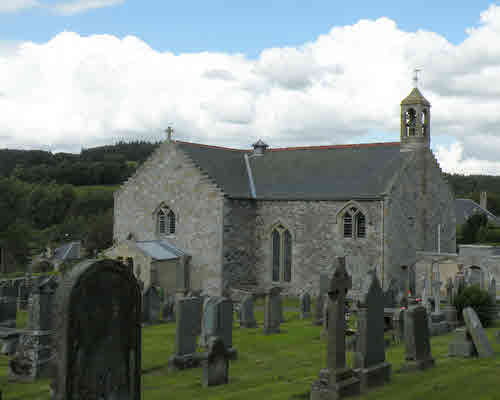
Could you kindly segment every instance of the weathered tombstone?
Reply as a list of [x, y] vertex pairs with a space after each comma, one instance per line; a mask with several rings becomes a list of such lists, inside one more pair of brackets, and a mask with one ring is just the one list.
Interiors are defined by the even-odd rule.
[[432, 358], [426, 309], [422, 306], [419, 305], [410, 307], [405, 313], [405, 331], [406, 361], [402, 369], [405, 370], [426, 369], [434, 365], [434, 359]]
[[153, 286], [149, 286], [146, 290], [143, 295], [143, 322], [152, 324], [159, 322], [160, 318], [161, 308], [161, 298], [159, 292], [157, 288]]
[[167, 322], [174, 322], [175, 320], [175, 296], [171, 295], [166, 295], [165, 298], [162, 311], [162, 316], [164, 321]]
[[471, 337], [477, 350], [478, 356], [481, 358], [492, 357], [494, 354], [493, 350], [485, 333], [481, 323], [475, 311], [470, 307], [466, 307], [463, 311], [463, 316], [464, 320], [467, 330]]
[[0, 354], [11, 356], [15, 355], [17, 351], [20, 337], [23, 332], [22, 330], [10, 329], [6, 331], [2, 330], [0, 332], [0, 338], [2, 343], [2, 347], [0, 351]]
[[240, 327], [245, 328], [253, 328], [257, 326], [257, 324], [254, 316], [253, 297], [250, 293], [249, 295], [245, 295], [241, 302], [240, 309]]
[[308, 292], [304, 292], [300, 295], [299, 299], [300, 315], [300, 319], [307, 319], [311, 317], [311, 298], [309, 293]]
[[385, 361], [384, 322], [384, 295], [378, 279], [375, 272], [371, 271], [368, 275], [358, 305], [357, 325], [358, 331], [356, 351], [354, 355], [354, 366], [356, 375], [360, 381], [362, 390], [382, 385], [390, 381], [391, 371], [391, 365]]
[[200, 297], [185, 297], [177, 300], [176, 305], [176, 327], [175, 350], [174, 354], [169, 358], [169, 367], [173, 369], [183, 369], [197, 366], [201, 360], [196, 353], [196, 338], [199, 333], [200, 319], [202, 304]]
[[454, 337], [448, 346], [448, 355], [452, 357], [454, 356], [461, 357], [472, 357], [477, 356], [477, 351], [475, 346], [469, 333], [466, 328], [459, 328], [455, 330]]
[[203, 311], [203, 322], [202, 335], [204, 335], [204, 340], [205, 346], [208, 346], [209, 340], [212, 337], [220, 337], [224, 343], [227, 351], [231, 354], [233, 358], [236, 358], [236, 351], [232, 346], [232, 335], [233, 313], [232, 301], [230, 299], [223, 297], [212, 297], [206, 304]]
[[319, 276], [319, 293], [316, 299], [314, 310], [313, 319], [313, 325], [321, 326], [323, 322], [323, 315], [324, 303], [325, 295], [327, 295], [329, 282], [329, 275], [323, 271]]
[[28, 329], [20, 336], [17, 354], [9, 363], [9, 380], [32, 381], [38, 378], [45, 377], [49, 377], [51, 373], [51, 360], [53, 355], [52, 340], [52, 321], [51, 316], [53, 305], [53, 292], [44, 290], [44, 287], [38, 285], [33, 290], [29, 299], [28, 314]]
[[348, 274], [345, 267], [345, 257], [337, 257], [335, 266], [328, 293], [330, 300], [330, 304], [328, 314], [329, 321], [328, 328], [328, 334], [326, 368], [320, 370], [319, 379], [312, 384], [310, 400], [337, 399], [351, 395], [356, 395], [360, 393], [360, 383], [359, 379], [355, 377], [354, 371], [346, 366], [346, 351], [345, 334], [346, 330], [345, 311], [345, 299], [348, 291], [352, 286], [352, 279]]
[[281, 313], [281, 298], [280, 294], [281, 290], [279, 287], [271, 287], [266, 294], [265, 303], [264, 314], [264, 318], [263, 333], [265, 334], [280, 333]]
[[447, 296], [447, 301], [449, 305], [452, 305], [454, 301], [454, 287], [453, 280], [450, 276], [447, 280], [446, 287], [445, 285]]
[[386, 291], [384, 291], [384, 307], [387, 308], [393, 308], [397, 306], [397, 302], [396, 299], [398, 291], [397, 282], [395, 278], [391, 278], [388, 287]]
[[66, 276], [56, 292], [55, 347], [55, 376], [52, 386], [55, 400], [88, 399], [117, 399], [140, 400], [141, 394], [141, 297], [139, 284], [132, 273], [118, 261], [109, 259], [86, 260], [76, 265]]
[[322, 329], [320, 334], [320, 338], [323, 339], [328, 337], [328, 330], [329, 318], [328, 313], [330, 300], [328, 295], [324, 295], [323, 306], [323, 310], [322, 325]]
[[488, 293], [492, 301], [492, 303], [496, 305], [496, 281], [494, 277], [493, 277], [490, 282], [488, 286]]
[[224, 384], [228, 384], [228, 379], [229, 361], [231, 358], [223, 341], [220, 337], [210, 337], [208, 344], [208, 351], [201, 362], [202, 364], [202, 384], [204, 387]]
[[393, 320], [394, 338], [396, 343], [399, 343], [404, 342], [405, 338], [404, 332], [404, 316], [406, 309], [407, 308], [401, 308], [397, 310], [396, 310], [393, 316]]

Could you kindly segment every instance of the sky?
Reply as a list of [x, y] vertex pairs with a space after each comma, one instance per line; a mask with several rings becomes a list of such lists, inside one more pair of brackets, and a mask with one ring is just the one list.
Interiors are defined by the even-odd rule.
[[431, 146], [444, 172], [500, 175], [500, 51], [500, 1], [450, 0], [406, 2], [383, 0], [320, 1], [310, 0], [197, 1], [133, 0], [0, 0], [0, 148], [40, 149], [67, 153], [124, 140], [164, 140], [166, 126], [174, 127], [173, 139], [247, 149], [260, 138], [273, 147], [399, 141], [400, 102], [412, 90], [413, 69], [421, 68], [418, 87], [431, 103]]

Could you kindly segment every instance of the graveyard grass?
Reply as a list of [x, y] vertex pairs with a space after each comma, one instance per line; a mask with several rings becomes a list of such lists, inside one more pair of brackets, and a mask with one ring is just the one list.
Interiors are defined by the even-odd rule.
[[[143, 327], [142, 364], [142, 400], [162, 400], [166, 399], [187, 400], [198, 398], [217, 400], [253, 400], [257, 398], [288, 400], [309, 399], [310, 386], [325, 363], [325, 342], [320, 340], [320, 327], [311, 325], [311, 320], [300, 320], [298, 312], [290, 311], [290, 307], [296, 307], [297, 302], [286, 302], [285, 307], [286, 322], [281, 325], [283, 333], [266, 336], [262, 334], [263, 311], [258, 307], [255, 315], [260, 327], [253, 329], [241, 329], [234, 323], [233, 342], [238, 351], [238, 360], [230, 363], [230, 384], [211, 388], [201, 388], [201, 368], [172, 372], [167, 371], [167, 361], [172, 353], [175, 334], [175, 323]], [[355, 398], [362, 400], [380, 399], [391, 400], [494, 399], [498, 399], [498, 379], [500, 368], [500, 345], [495, 342], [494, 334], [500, 327], [498, 322], [486, 331], [496, 354], [493, 359], [463, 359], [446, 357], [452, 334], [431, 338], [432, 354], [436, 361], [435, 367], [423, 372], [398, 373], [404, 361], [404, 344], [388, 347], [386, 354], [388, 360], [392, 365], [392, 382], [388, 385]], [[7, 382], [7, 357], [0, 356], [0, 387], [3, 392], [3, 399], [16, 400], [49, 400], [48, 380], [42, 380], [31, 384]]]

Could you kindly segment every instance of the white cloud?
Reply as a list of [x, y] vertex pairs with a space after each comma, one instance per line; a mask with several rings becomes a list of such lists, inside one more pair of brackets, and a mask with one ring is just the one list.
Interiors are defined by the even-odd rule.
[[7, 13], [16, 12], [27, 9], [39, 6], [39, 2], [36, 0], [0, 0], [0, 13]]
[[75, 0], [73, 1], [60, 3], [52, 7], [52, 10], [58, 14], [68, 16], [78, 14], [89, 10], [112, 6], [123, 4], [125, 0]]
[[446, 171], [464, 167], [500, 173], [496, 160], [500, 147], [500, 54], [500, 6], [492, 6], [481, 14], [480, 25], [468, 31], [468, 38], [456, 46], [438, 34], [424, 31], [402, 32], [391, 19], [362, 20], [351, 26], [336, 27], [303, 46], [265, 49], [255, 61], [240, 54], [209, 53], [177, 54], [155, 51], [137, 37], [129, 36], [122, 39], [109, 35], [80, 36], [70, 32], [60, 33], [45, 44], [24, 43], [7, 53], [0, 51], [0, 147], [26, 146], [33, 147], [49, 145], [53, 148], [78, 151], [81, 145], [88, 147], [127, 138], [161, 138], [166, 125], [173, 125], [176, 138], [229, 146], [248, 147], [260, 136], [272, 146], [350, 143], [353, 138], [369, 137], [373, 134], [391, 132], [395, 141], [399, 138], [399, 102], [410, 92], [412, 69], [416, 66], [423, 67], [421, 90], [432, 103], [432, 133], [434, 140], [439, 134], [454, 138], [458, 144], [438, 151], [441, 164]]
[[460, 142], [455, 142], [447, 148], [443, 146], [437, 146], [436, 156], [440, 164], [446, 172], [468, 175], [484, 174], [489, 175], [500, 175], [500, 161], [496, 161], [473, 158], [464, 158], [464, 145]]

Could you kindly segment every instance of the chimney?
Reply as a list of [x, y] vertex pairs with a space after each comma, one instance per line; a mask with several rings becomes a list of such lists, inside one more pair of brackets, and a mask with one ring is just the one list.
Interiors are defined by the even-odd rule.
[[168, 127], [165, 131], [167, 134], [167, 142], [170, 142], [171, 140], [173, 131], [174, 131], [172, 127], [168, 126]]
[[485, 191], [481, 191], [480, 194], [480, 205], [483, 209], [487, 210], [487, 192]]
[[264, 143], [260, 138], [257, 142], [252, 145], [253, 147], [253, 156], [259, 156], [263, 155], [268, 146], [266, 143]]

